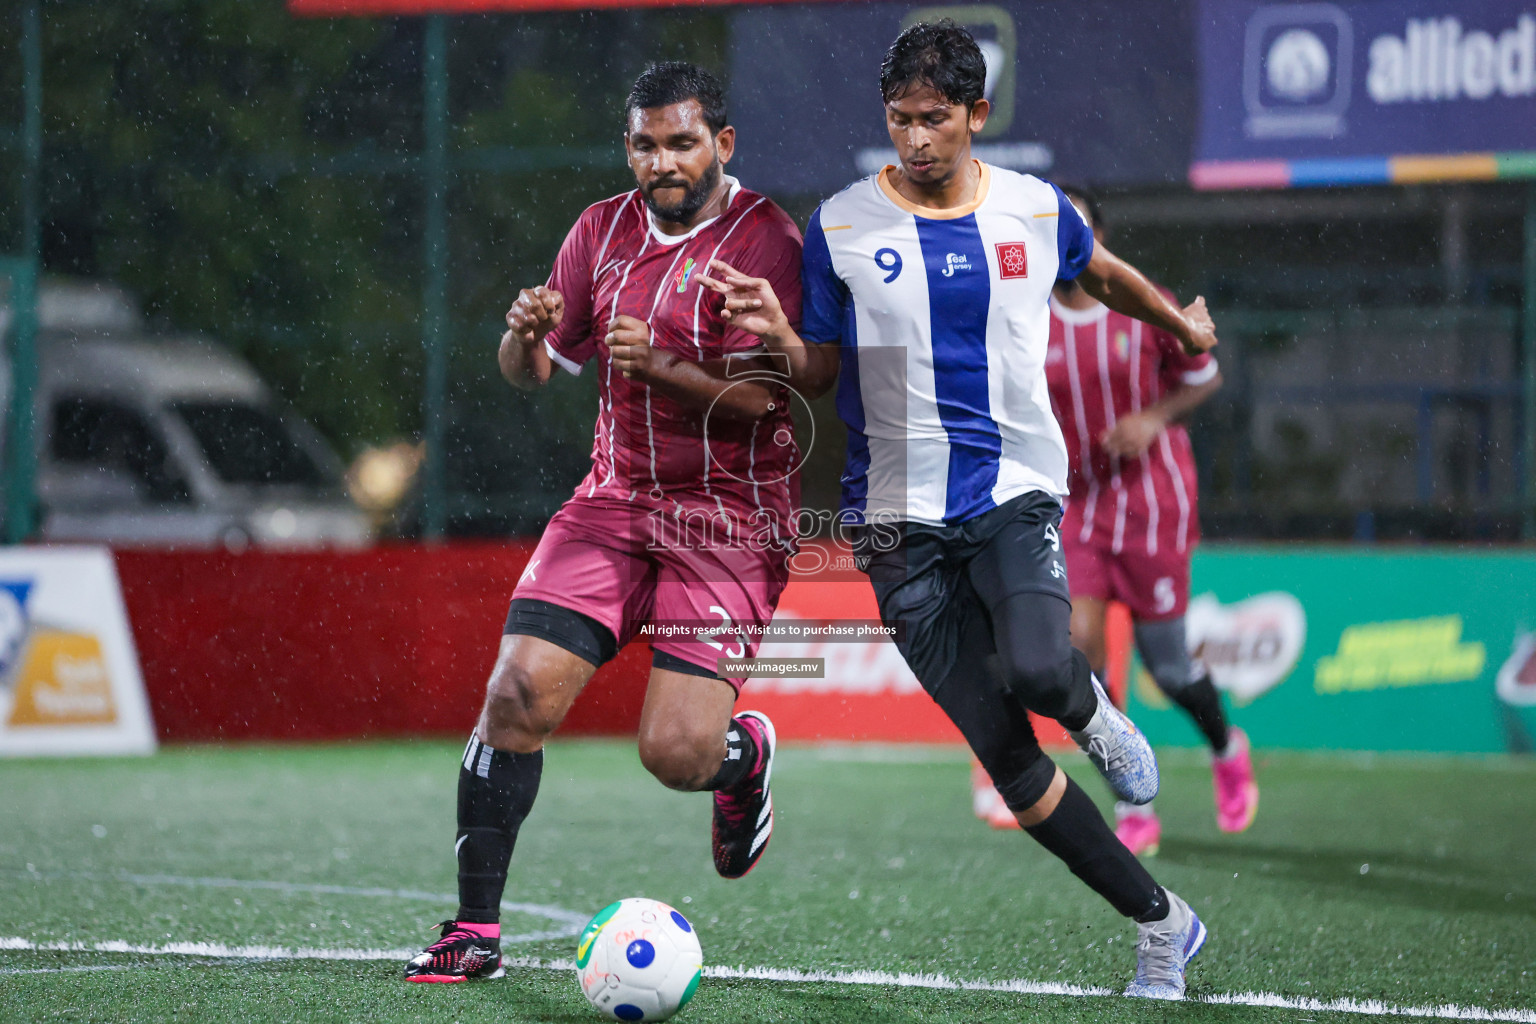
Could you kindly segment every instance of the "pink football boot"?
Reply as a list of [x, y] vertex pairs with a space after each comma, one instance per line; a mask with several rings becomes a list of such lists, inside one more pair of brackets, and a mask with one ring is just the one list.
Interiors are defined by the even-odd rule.
[[1251, 760], [1248, 738], [1240, 728], [1231, 727], [1226, 756], [1213, 756], [1212, 767], [1218, 826], [1224, 833], [1239, 833], [1245, 831], [1253, 822], [1257, 811], [1259, 796]]

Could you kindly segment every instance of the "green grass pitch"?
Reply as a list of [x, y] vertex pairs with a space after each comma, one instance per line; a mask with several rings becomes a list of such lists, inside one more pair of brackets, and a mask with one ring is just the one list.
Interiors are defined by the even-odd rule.
[[[1536, 767], [1530, 760], [1260, 753], [1261, 812], [1252, 830], [1235, 838], [1216, 831], [1206, 762], [1193, 751], [1162, 750], [1164, 842], [1152, 873], [1196, 906], [1212, 936], [1191, 970], [1191, 1002], [1159, 1006], [1113, 996], [1001, 991], [1023, 982], [1119, 991], [1134, 971], [1134, 930], [1023, 835], [992, 832], [970, 815], [966, 755], [952, 748], [785, 748], [775, 769], [776, 833], [761, 866], [744, 881], [720, 881], [710, 868], [707, 796], [667, 792], [644, 772], [629, 741], [560, 741], [549, 748], [542, 791], [517, 847], [507, 899], [528, 906], [503, 918], [511, 955], [530, 963], [500, 981], [454, 986], [404, 984], [395, 952], [421, 948], [454, 906], [452, 836], [457, 745], [434, 743], [171, 748], [149, 759], [0, 761], [0, 1021], [596, 1022], [568, 970], [546, 965], [572, 959], [578, 922], [615, 898], [644, 894], [678, 906], [699, 928], [710, 976], [680, 1020], [701, 1022], [1361, 1021], [1416, 1007], [1460, 1007], [1465, 1017], [1536, 1021]], [[1091, 793], [1104, 794], [1084, 759], [1060, 758]], [[1228, 1005], [1210, 999], [1253, 992], [1283, 1005]], [[1376, 1014], [1329, 1009], [1338, 1000], [1381, 1001]], [[754, 967], [778, 971], [776, 979], [730, 976]], [[177, 954], [161, 951], [169, 943], [209, 943]], [[898, 985], [901, 974], [943, 976]]]

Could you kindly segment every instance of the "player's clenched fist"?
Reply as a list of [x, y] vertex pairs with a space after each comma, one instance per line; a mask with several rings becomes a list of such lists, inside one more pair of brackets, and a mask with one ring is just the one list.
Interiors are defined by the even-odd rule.
[[652, 355], [650, 328], [646, 323], [634, 317], [622, 314], [613, 318], [603, 340], [610, 350], [613, 365], [627, 378], [644, 378], [649, 368]]
[[505, 319], [510, 333], [526, 345], [534, 344], [540, 341], [561, 323], [565, 307], [563, 295], [543, 285], [529, 289], [523, 289], [507, 313]]
[[1183, 309], [1185, 319], [1190, 329], [1189, 336], [1180, 339], [1186, 353], [1191, 356], [1206, 352], [1215, 347], [1217, 343], [1214, 322], [1207, 308], [1203, 295]]

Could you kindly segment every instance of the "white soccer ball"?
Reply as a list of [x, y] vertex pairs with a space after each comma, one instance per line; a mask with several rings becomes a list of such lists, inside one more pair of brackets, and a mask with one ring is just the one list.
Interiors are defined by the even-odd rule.
[[688, 1004], [697, 989], [702, 973], [702, 950], [695, 930], [684, 916], [666, 904], [648, 898], [627, 898], [608, 905], [591, 919], [579, 937], [576, 964], [577, 979], [586, 998], [604, 1017], [625, 1021], [662, 1021], [671, 1017]]

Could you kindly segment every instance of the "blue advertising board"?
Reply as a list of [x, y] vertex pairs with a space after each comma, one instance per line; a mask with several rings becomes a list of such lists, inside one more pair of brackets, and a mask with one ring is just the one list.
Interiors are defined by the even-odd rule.
[[976, 145], [977, 156], [996, 165], [1065, 181], [1118, 185], [1170, 183], [1185, 181], [1192, 146], [1197, 98], [1190, 1], [1152, 3], [1098, 0], [947, 5], [891, 1], [879, 3], [831, 3], [741, 8], [732, 14], [730, 45], [731, 119], [739, 131], [734, 170], [749, 187], [774, 193], [828, 195], [895, 159], [886, 131], [877, 77], [884, 52], [903, 28], [918, 21], [949, 17], [971, 29], [988, 59], [987, 92], [994, 112]]
[[1360, 0], [1284, 3], [1251, 0], [1201, 0], [1197, 27], [1201, 86], [1200, 123], [1190, 181], [1203, 188], [1377, 183], [1532, 176], [1536, 171], [1536, 0]]

